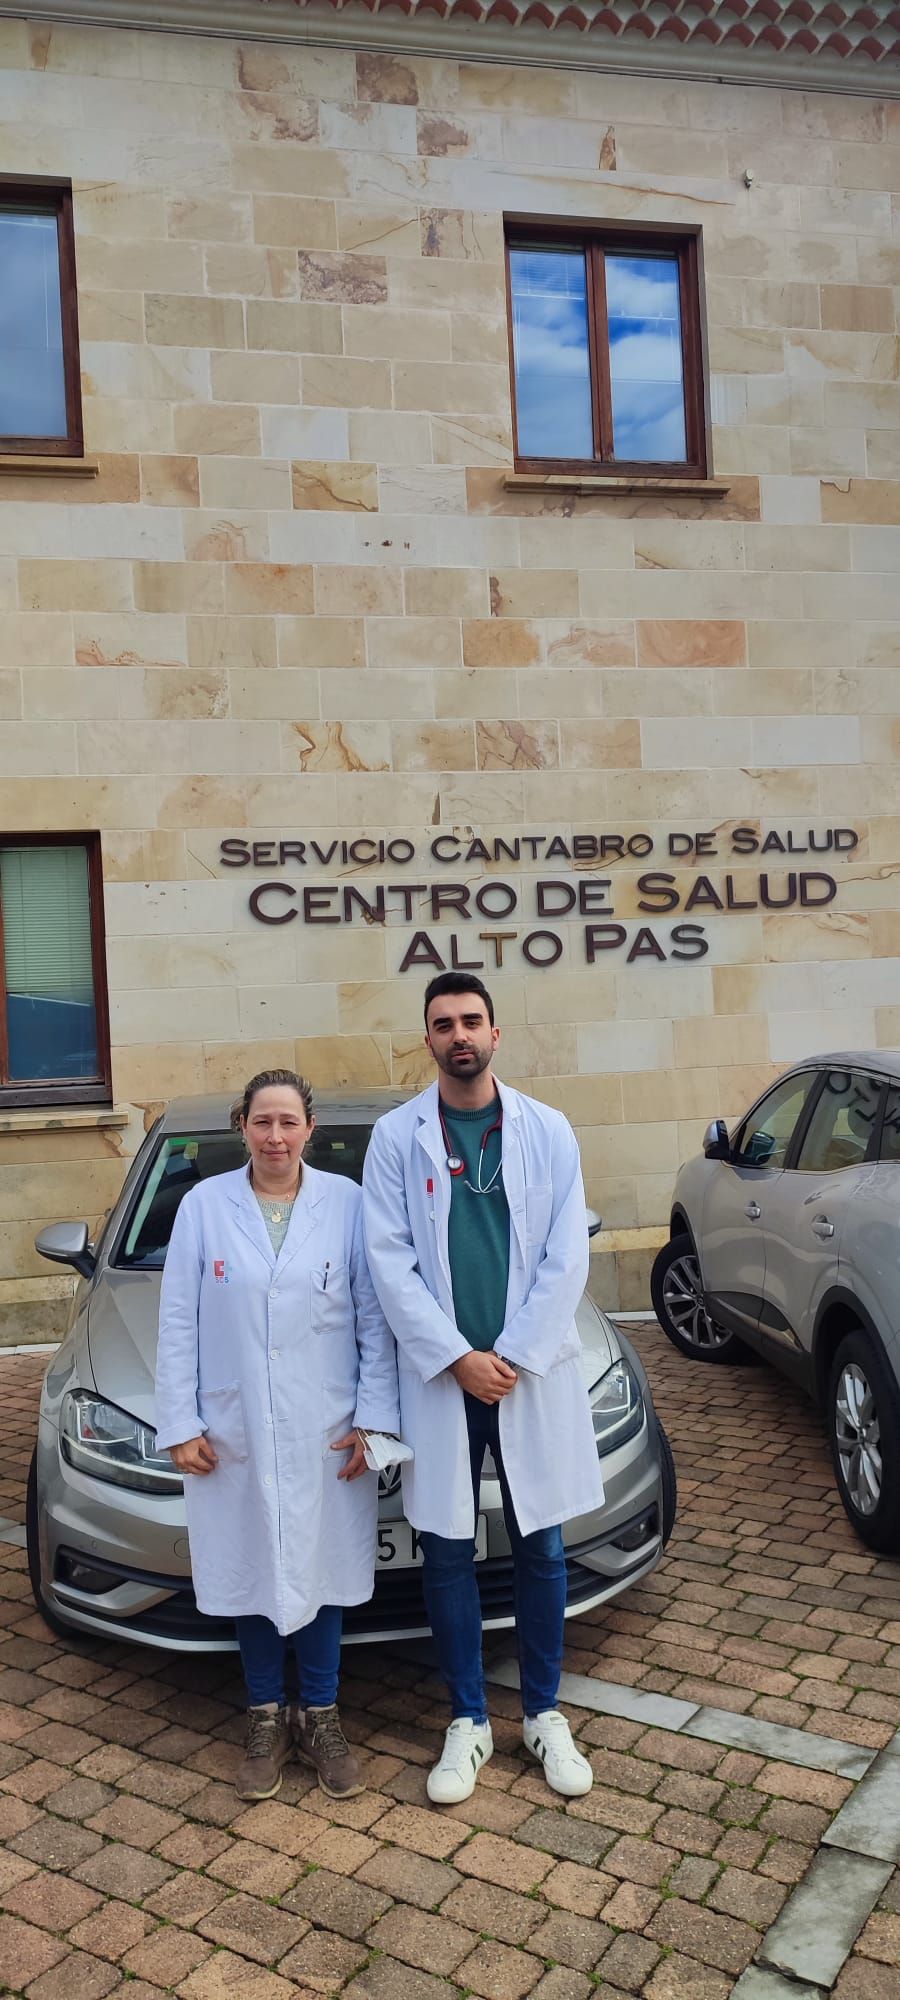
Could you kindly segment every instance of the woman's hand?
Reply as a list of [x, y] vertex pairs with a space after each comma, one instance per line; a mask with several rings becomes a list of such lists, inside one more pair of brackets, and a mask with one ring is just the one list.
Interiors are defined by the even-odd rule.
[[352, 1430], [345, 1437], [331, 1444], [331, 1451], [352, 1450], [352, 1455], [348, 1462], [338, 1472], [338, 1479], [349, 1481], [356, 1479], [368, 1469], [366, 1465], [363, 1440], [357, 1430]]
[[204, 1435], [200, 1435], [191, 1440], [169, 1447], [169, 1454], [178, 1472], [196, 1475], [205, 1475], [213, 1471], [218, 1463], [216, 1454]]

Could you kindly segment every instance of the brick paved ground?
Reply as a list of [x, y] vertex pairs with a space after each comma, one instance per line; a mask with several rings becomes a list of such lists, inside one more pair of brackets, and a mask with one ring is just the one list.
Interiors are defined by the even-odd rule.
[[[364, 1754], [367, 1794], [336, 1808], [293, 1769], [279, 1800], [246, 1809], [230, 1789], [242, 1729], [232, 1660], [189, 1661], [145, 1650], [55, 1641], [32, 1608], [23, 1551], [0, 1543], [0, 1989], [38, 2000], [150, 2000], [171, 1990], [188, 2000], [216, 2000], [238, 1986], [243, 2000], [345, 1993], [353, 2000], [519, 2000], [726, 2000], [851, 1787], [845, 1779], [573, 1708], [567, 1712], [597, 1772], [593, 1794], [563, 1809], [522, 1756], [513, 1695], [493, 1690], [497, 1754], [467, 1806], [439, 1814], [425, 1804], [424, 1780], [446, 1718], [436, 1683], [412, 1660], [371, 1648], [348, 1652], [342, 1693], [345, 1723]], [[671, 1553], [656, 1575], [610, 1610], [569, 1625], [569, 1670], [679, 1696], [878, 1749], [900, 1725], [900, 1566], [872, 1559], [853, 1538], [837, 1502], [816, 1417], [796, 1392], [767, 1371], [691, 1367], [649, 1326], [636, 1331], [680, 1467], [681, 1512]], [[0, 1515], [20, 1521], [42, 1361], [0, 1359]], [[837, 1982], [837, 2000], [900, 2000], [900, 1877], [894, 1875]]]

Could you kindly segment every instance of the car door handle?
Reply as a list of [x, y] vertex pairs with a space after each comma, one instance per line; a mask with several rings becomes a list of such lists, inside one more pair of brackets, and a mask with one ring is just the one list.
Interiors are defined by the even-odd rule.
[[746, 1205], [745, 1212], [747, 1218], [753, 1221], [760, 1219], [762, 1210], [755, 1200]]
[[823, 1214], [815, 1218], [812, 1223], [812, 1231], [822, 1240], [828, 1240], [834, 1237], [834, 1226]]

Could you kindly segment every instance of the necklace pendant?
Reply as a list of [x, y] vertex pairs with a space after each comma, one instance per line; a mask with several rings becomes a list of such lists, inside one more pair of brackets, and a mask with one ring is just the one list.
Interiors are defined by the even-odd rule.
[[271, 1217], [272, 1221], [277, 1225], [281, 1223], [283, 1219], [282, 1211], [278, 1208], [272, 1210]]

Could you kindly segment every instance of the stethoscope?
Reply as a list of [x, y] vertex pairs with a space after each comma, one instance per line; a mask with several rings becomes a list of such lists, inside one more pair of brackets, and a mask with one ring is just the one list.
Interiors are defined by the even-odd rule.
[[[491, 1192], [502, 1171], [502, 1152], [496, 1168], [487, 1183], [483, 1184], [483, 1169], [485, 1150], [490, 1137], [496, 1132], [502, 1132], [503, 1111], [502, 1104], [498, 1099], [498, 1114], [493, 1123], [481, 1133], [476, 1185], [467, 1179], [465, 1184], [473, 1192], [479, 1195], [486, 1195]], [[448, 1170], [453, 1179], [467, 1173], [467, 1165], [465, 1159], [452, 1151], [443, 1111], [439, 1103], [438, 1112], [446, 1153]]]

